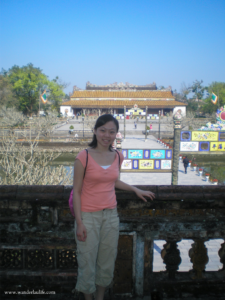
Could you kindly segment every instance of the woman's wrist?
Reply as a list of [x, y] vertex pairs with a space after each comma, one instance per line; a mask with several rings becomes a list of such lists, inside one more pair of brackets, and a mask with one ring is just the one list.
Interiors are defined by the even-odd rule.
[[79, 226], [83, 224], [82, 219], [78, 219], [78, 221], [75, 217], [77, 225]]
[[136, 187], [132, 186], [133, 193], [134, 191], [136, 193], [139, 189]]

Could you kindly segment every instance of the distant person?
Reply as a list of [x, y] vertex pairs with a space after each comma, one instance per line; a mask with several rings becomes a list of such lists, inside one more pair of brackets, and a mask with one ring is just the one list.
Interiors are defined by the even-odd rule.
[[189, 161], [186, 155], [184, 159], [183, 160], [183, 161], [185, 172], [186, 175], [187, 173], [187, 168], [189, 164]]
[[135, 121], [134, 124], [135, 130], [137, 127], [137, 123]]
[[150, 124], [150, 130], [152, 130], [152, 124]]

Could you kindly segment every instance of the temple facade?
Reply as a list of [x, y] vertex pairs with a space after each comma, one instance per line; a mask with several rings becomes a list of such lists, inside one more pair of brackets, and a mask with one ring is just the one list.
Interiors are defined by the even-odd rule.
[[136, 115], [145, 116], [147, 110], [148, 117], [157, 119], [159, 113], [162, 115], [170, 115], [175, 114], [177, 110], [181, 111], [183, 115], [186, 115], [186, 103], [176, 101], [173, 95], [171, 87], [162, 90], [158, 90], [155, 83], [147, 85], [134, 85], [127, 83], [116, 83], [104, 86], [91, 84], [90, 82], [87, 82], [85, 91], [74, 86], [73, 92], [70, 96], [70, 100], [62, 104], [59, 111], [64, 115], [70, 116], [79, 115], [100, 115], [106, 113], [110, 113], [116, 116], [124, 116], [124, 110], [126, 110], [126, 117], [130, 118]]

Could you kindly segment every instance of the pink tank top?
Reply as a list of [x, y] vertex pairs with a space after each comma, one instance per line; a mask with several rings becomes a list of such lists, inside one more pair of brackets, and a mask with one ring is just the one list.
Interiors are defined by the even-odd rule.
[[[88, 153], [88, 161], [85, 175], [82, 188], [81, 195], [81, 211], [86, 212], [92, 212], [101, 210], [106, 208], [111, 209], [116, 208], [117, 204], [115, 192], [115, 183], [119, 176], [119, 158], [116, 152], [114, 161], [108, 169], [103, 169]], [[84, 150], [77, 155], [76, 159], [79, 159], [85, 169], [86, 163], [87, 154], [85, 150]], [[122, 154], [119, 151], [120, 159], [120, 167], [124, 158]]]

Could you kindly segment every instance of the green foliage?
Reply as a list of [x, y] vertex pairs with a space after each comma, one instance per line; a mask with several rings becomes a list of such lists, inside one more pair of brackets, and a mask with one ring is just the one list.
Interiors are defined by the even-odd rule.
[[188, 102], [187, 111], [195, 111], [198, 116], [199, 116], [199, 110], [201, 110], [201, 102], [198, 101], [201, 100], [202, 100], [206, 94], [208, 88], [202, 85], [203, 81], [201, 79], [200, 81], [196, 80], [195, 80], [192, 85], [188, 88], [189, 90], [189, 92], [193, 93], [193, 95], [192, 99], [189, 99]]
[[48, 86], [49, 91], [50, 93], [48, 97], [49, 102], [51, 102], [51, 109], [54, 109], [59, 110], [59, 107], [62, 102], [62, 98], [64, 97], [64, 91], [63, 93], [64, 84], [60, 83], [59, 78], [57, 77], [51, 81], [49, 81]]
[[72, 125], [68, 128], [73, 129], [74, 129], [74, 126]]
[[147, 124], [146, 129], [146, 130], [150, 130], [150, 128]]
[[201, 80], [202, 81], [195, 80], [192, 85], [189, 89], [193, 94], [194, 92], [194, 97], [199, 100], [200, 100], [204, 97], [206, 90], [207, 92], [207, 87], [202, 86], [203, 81]]
[[0, 76], [0, 106], [12, 107], [13, 106], [18, 107], [18, 102], [13, 93], [13, 87], [9, 80], [5, 71], [3, 69]]
[[186, 107], [187, 111], [191, 112], [192, 111], [196, 112], [198, 108], [198, 102], [194, 99], [189, 99], [188, 102], [187, 109]]
[[19, 103], [19, 109], [25, 114], [29, 114], [36, 113], [39, 109], [40, 94], [46, 89], [48, 101], [45, 108], [44, 107], [45, 105], [41, 104], [42, 109], [48, 109], [50, 105], [52, 109], [58, 109], [64, 94], [62, 90], [63, 86], [58, 83], [58, 77], [51, 81], [48, 78], [39, 68], [35, 68], [32, 63], [25, 66], [21, 67], [14, 65], [7, 73], [8, 79], [12, 86], [13, 92]]
[[[209, 114], [215, 113], [218, 108], [225, 105], [225, 83], [223, 82], [213, 82], [209, 85], [208, 90], [209, 96], [205, 99], [204, 103], [203, 108], [204, 113], [211, 113]], [[215, 105], [211, 102], [212, 92], [216, 94], [219, 98], [216, 105]]]

